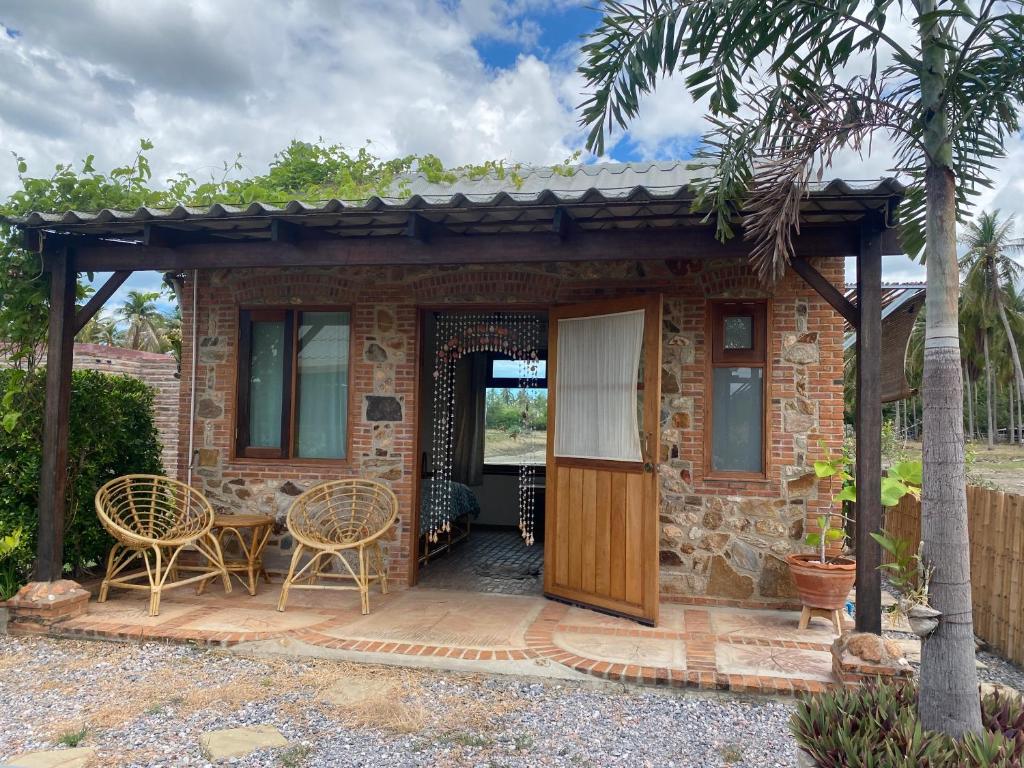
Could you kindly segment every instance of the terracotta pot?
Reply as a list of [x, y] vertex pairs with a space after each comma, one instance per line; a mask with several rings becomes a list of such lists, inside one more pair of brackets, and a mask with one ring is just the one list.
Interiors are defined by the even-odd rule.
[[851, 558], [841, 557], [824, 564], [819, 562], [816, 555], [802, 554], [791, 554], [786, 558], [795, 586], [803, 604], [808, 607], [829, 610], [837, 610], [843, 608], [856, 579], [856, 562]]

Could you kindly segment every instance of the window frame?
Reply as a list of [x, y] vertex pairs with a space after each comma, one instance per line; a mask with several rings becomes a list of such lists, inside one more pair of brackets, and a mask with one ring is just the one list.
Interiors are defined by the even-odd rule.
[[[351, 464], [354, 397], [352, 383], [354, 352], [354, 314], [350, 306], [301, 305], [297, 306], [269, 306], [239, 307], [237, 315], [238, 326], [237, 331], [235, 398], [235, 425], [231, 459], [243, 462], [262, 462], [269, 461], [288, 464], [346, 466]], [[345, 456], [341, 458], [315, 458], [295, 456], [297, 433], [298, 401], [298, 334], [301, 314], [309, 312], [335, 312], [348, 314], [349, 340], [347, 354], [345, 446]], [[281, 445], [277, 447], [254, 447], [248, 445], [250, 404], [248, 384], [251, 372], [251, 343], [253, 322], [271, 322], [282, 319], [285, 324], [285, 364], [282, 399]]]
[[[766, 481], [769, 475], [771, 408], [769, 389], [771, 378], [770, 356], [768, 352], [768, 332], [771, 307], [768, 299], [714, 299], [707, 302], [705, 339], [707, 346], [705, 371], [704, 416], [704, 475], [706, 479]], [[714, 371], [719, 368], [761, 368], [762, 392], [761, 471], [714, 469], [713, 388]], [[752, 336], [753, 346], [749, 349], [726, 349], [724, 345], [724, 321], [727, 316], [744, 315], [752, 317]]]

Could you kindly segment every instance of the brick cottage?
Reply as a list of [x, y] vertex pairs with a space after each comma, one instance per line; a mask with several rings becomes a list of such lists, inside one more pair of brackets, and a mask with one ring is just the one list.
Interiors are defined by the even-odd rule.
[[[748, 264], [749, 246], [740, 236], [723, 245], [714, 239], [712, 226], [690, 210], [693, 195], [684, 163], [582, 166], [570, 177], [536, 169], [520, 180], [487, 178], [440, 185], [413, 178], [406, 197], [330, 203], [33, 216], [17, 222], [42, 244], [51, 271], [63, 259], [70, 271], [156, 269], [177, 275], [182, 305], [183, 346], [178, 433], [178, 476], [201, 489], [220, 513], [260, 512], [278, 520], [266, 561], [280, 570], [293, 544], [282, 522], [294, 497], [320, 482], [345, 477], [375, 478], [391, 486], [399, 501], [399, 522], [387, 549], [389, 576], [399, 586], [412, 586], [433, 566], [427, 551], [440, 519], [470, 538], [521, 522], [543, 556], [544, 590], [547, 595], [656, 623], [659, 600], [766, 607], [796, 602], [784, 555], [801, 549], [804, 534], [830, 506], [829, 488], [814, 473], [813, 460], [841, 448], [843, 433], [843, 331], [878, 302], [881, 254], [896, 252], [887, 216], [902, 190], [893, 182], [815, 184], [806, 195], [793, 266], [775, 285], [761, 284]], [[528, 458], [518, 428], [505, 434], [472, 420], [470, 401], [482, 405], [486, 400], [523, 398], [519, 391], [546, 393], [546, 443]], [[456, 349], [481, 363], [479, 376], [467, 369], [449, 393], [438, 361]], [[865, 377], [878, 374], [878, 322], [861, 323], [859, 345]], [[440, 513], [430, 487], [440, 477], [468, 490], [466, 509], [446, 500]], [[859, 261], [860, 308], [850, 304], [840, 292], [848, 255]], [[501, 373], [523, 356], [527, 326], [535, 332], [531, 373]], [[438, 441], [438, 419], [453, 419], [456, 438]], [[862, 443], [860, 461], [878, 465], [876, 445]], [[482, 467], [460, 455], [463, 439], [482, 457]], [[868, 387], [865, 414], [878, 410], [879, 391]], [[864, 527], [881, 511], [862, 503]], [[871, 591], [878, 577], [867, 575], [858, 586]], [[55, 514], [43, 498], [43, 523]]]

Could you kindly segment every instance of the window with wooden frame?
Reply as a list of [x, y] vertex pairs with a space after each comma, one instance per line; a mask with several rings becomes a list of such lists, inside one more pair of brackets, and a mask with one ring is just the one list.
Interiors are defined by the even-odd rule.
[[300, 309], [244, 309], [240, 312], [238, 355], [236, 453], [238, 457], [275, 459], [344, 460], [348, 453], [350, 333], [350, 312], [335, 308], [304, 308]]
[[717, 300], [709, 305], [709, 337], [710, 348], [706, 395], [710, 402], [706, 427], [707, 471], [712, 476], [721, 474], [758, 478], [764, 477], [766, 472], [766, 427], [767, 305], [762, 301], [733, 302]]

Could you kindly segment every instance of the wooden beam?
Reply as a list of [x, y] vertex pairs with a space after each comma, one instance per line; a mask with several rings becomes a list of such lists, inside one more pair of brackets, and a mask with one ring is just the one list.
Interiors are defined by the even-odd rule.
[[77, 335], [117, 290], [132, 274], [132, 270], [121, 270], [113, 273], [76, 314], [74, 320], [73, 335]]
[[846, 298], [843, 294], [803, 257], [796, 257], [791, 262], [793, 270], [840, 314], [844, 317], [853, 328], [857, 328], [859, 324], [859, 312], [857, 307]]
[[[206, 268], [248, 268], [302, 266], [383, 266], [533, 263], [561, 261], [646, 260], [730, 258], [749, 258], [750, 246], [740, 235], [723, 244], [716, 241], [712, 227], [654, 230], [575, 231], [562, 241], [552, 233], [518, 233], [487, 235], [457, 235], [434, 231], [429, 249], [415, 238], [396, 236], [360, 237], [303, 240], [298, 243], [262, 241], [237, 242], [226, 239], [199, 244], [184, 244], [171, 248], [117, 245], [77, 248], [77, 267], [82, 271], [151, 270], [174, 272]], [[816, 228], [806, 227], [795, 241], [796, 255], [838, 257], [856, 255], [859, 245], [857, 228]]]
[[435, 224], [420, 214], [413, 212], [408, 218], [405, 232], [406, 236], [417, 240], [425, 244], [431, 241]]
[[561, 240], [566, 239], [576, 228], [573, 218], [564, 207], [559, 206], [555, 210], [553, 218], [552, 227], [553, 231], [558, 235]]
[[856, 393], [856, 474], [857, 492], [856, 519], [856, 594], [857, 598], [856, 627], [858, 631], [881, 634], [881, 548], [870, 534], [881, 530], [883, 524], [881, 498], [881, 431], [882, 427], [881, 400], [881, 258], [882, 254], [881, 223], [865, 222], [862, 226], [860, 251], [857, 257], [857, 290], [860, 321], [856, 341], [857, 388]]
[[77, 275], [73, 251], [65, 249], [55, 261], [50, 273], [50, 293], [41, 469], [38, 503], [39, 519], [35, 576], [36, 581], [54, 581], [62, 578], [64, 516], [66, 500], [69, 416]]
[[271, 241], [277, 243], [296, 243], [303, 239], [303, 227], [297, 223], [277, 218], [271, 219]]

